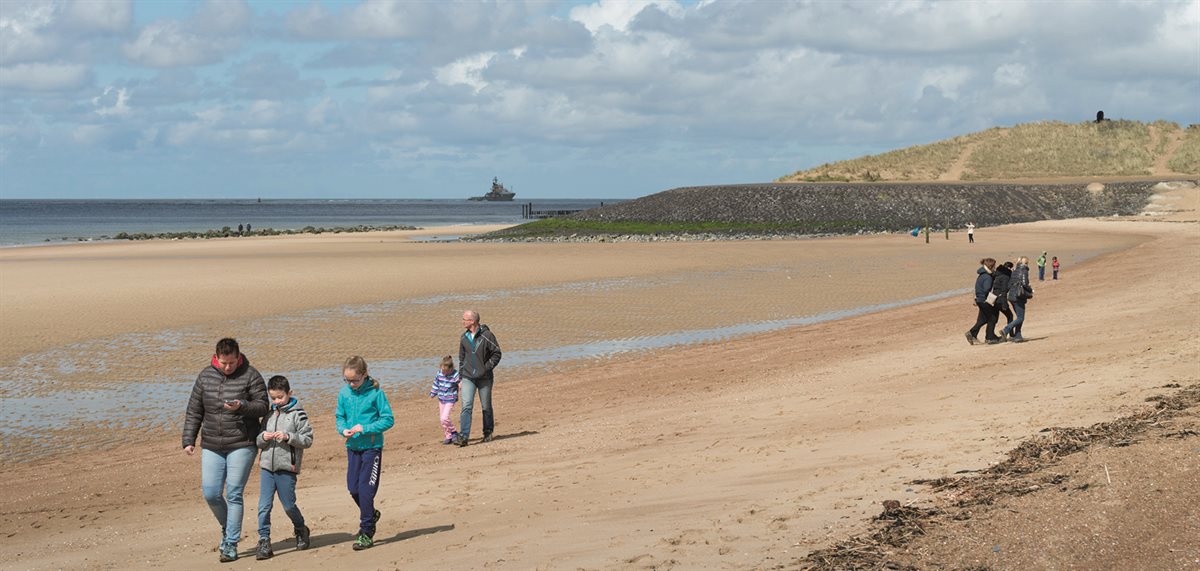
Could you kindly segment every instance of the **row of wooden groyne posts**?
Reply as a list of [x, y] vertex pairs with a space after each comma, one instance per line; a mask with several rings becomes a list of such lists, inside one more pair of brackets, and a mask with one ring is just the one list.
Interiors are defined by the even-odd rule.
[[[588, 209], [574, 209], [552, 210], [540, 210], [534, 209], [532, 202], [522, 205], [522, 219], [540, 219], [557, 217], [570, 215]], [[605, 203], [601, 202], [599, 206], [603, 207]]]

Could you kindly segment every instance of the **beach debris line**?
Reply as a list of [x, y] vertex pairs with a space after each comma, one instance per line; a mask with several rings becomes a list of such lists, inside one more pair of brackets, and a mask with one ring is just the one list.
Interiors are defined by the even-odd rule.
[[419, 230], [419, 227], [404, 225], [357, 225], [344, 227], [322, 227], [306, 226], [300, 229], [280, 229], [268, 228], [239, 232], [226, 226], [219, 230], [213, 229], [202, 231], [189, 231], [152, 233], [140, 232], [132, 233], [122, 232], [112, 236], [112, 239], [121, 240], [180, 239], [202, 239], [236, 237], [335, 233], [349, 233], [406, 230]]
[[[1200, 404], [1200, 382], [1181, 389], [1171, 396], [1158, 395], [1145, 399], [1155, 405], [1113, 421], [1098, 423], [1086, 428], [1047, 428], [1010, 451], [1005, 460], [973, 475], [913, 480], [912, 484], [929, 485], [932, 492], [945, 492], [946, 503], [935, 508], [903, 506], [896, 500], [885, 500], [883, 512], [873, 519], [874, 531], [841, 541], [829, 548], [812, 551], [800, 563], [800, 569], [813, 570], [875, 569], [914, 570], [918, 568], [898, 560], [909, 542], [943, 522], [967, 520], [980, 514], [1006, 497], [1014, 497], [1052, 488], [1066, 491], [1065, 483], [1070, 476], [1046, 470], [1063, 457], [1096, 445], [1114, 447], [1129, 446], [1151, 430], [1161, 431], [1160, 437], [1173, 437], [1177, 432], [1168, 432], [1167, 421]], [[1112, 482], [1106, 467], [1106, 480]], [[1087, 489], [1085, 483], [1077, 489]]]

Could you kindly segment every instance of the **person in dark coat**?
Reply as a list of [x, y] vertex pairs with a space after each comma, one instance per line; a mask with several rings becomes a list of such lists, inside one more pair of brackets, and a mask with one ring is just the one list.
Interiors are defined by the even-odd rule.
[[464, 332], [460, 337], [459, 363], [460, 383], [460, 420], [459, 433], [454, 443], [460, 447], [467, 446], [472, 423], [473, 403], [477, 392], [482, 411], [483, 435], [482, 442], [489, 442], [493, 439], [494, 421], [494, 412], [492, 404], [492, 390], [494, 382], [494, 369], [500, 362], [502, 354], [498, 341], [487, 325], [480, 324], [479, 313], [473, 310], [463, 312], [462, 321]]
[[989, 323], [994, 325], [995, 321], [993, 305], [987, 302], [988, 294], [992, 292], [993, 284], [993, 278], [992, 273], [997, 262], [991, 258], [985, 258], [980, 261], [980, 266], [977, 271], [977, 277], [975, 285], [975, 304], [978, 310], [976, 323], [965, 335], [968, 342], [972, 345], [979, 343], [977, 336], [980, 329], [986, 326], [985, 337], [988, 343], [997, 343], [997, 337]]
[[1007, 325], [1000, 333], [1001, 340], [1009, 339], [1010, 335], [1013, 342], [1023, 342], [1022, 329], [1025, 318], [1027, 300], [1033, 296], [1034, 291], [1030, 284], [1029, 275], [1028, 258], [1023, 256], [1018, 259], [1011, 278], [1008, 294], [1008, 299], [1012, 306], [1016, 319]]
[[996, 297], [993, 306], [993, 312], [991, 316], [991, 321], [988, 326], [990, 331], [994, 331], [998, 321], [999, 315], [1002, 314], [1006, 317], [1006, 326], [1012, 322], [1014, 318], [1009, 306], [1007, 296], [1011, 280], [1013, 264], [1009, 260], [1004, 263], [997, 265], [993, 274], [993, 285], [992, 292]]
[[237, 341], [230, 337], [218, 341], [211, 363], [200, 372], [193, 386], [186, 410], [182, 438], [183, 451], [189, 456], [194, 455], [198, 436], [201, 449], [201, 484], [203, 495], [222, 529], [223, 539], [218, 551], [221, 563], [237, 560], [237, 544], [240, 538], [243, 512], [243, 492], [257, 453], [256, 439], [261, 427], [261, 418], [269, 413], [267, 387], [261, 375], [240, 351]]

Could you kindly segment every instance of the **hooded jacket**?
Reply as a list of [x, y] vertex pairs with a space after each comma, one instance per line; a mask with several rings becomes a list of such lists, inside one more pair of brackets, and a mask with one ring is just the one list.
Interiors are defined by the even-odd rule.
[[[243, 354], [240, 358], [241, 362], [231, 375], [227, 376], [217, 367], [215, 356], [212, 364], [202, 370], [194, 383], [186, 410], [182, 438], [183, 448], [194, 445], [198, 436], [201, 441], [201, 448], [218, 452], [223, 452], [248, 447], [253, 447], [260, 427], [260, 419], [269, 412], [269, 402], [265, 382], [260, 374]], [[223, 407], [225, 401], [240, 400], [240, 407], [236, 410], [229, 410]]]
[[1012, 270], [1003, 265], [997, 265], [993, 275], [993, 284], [992, 291], [997, 297], [994, 303], [995, 307], [1006, 307], [1007, 303], [1007, 294], [1009, 290], [1012, 273]]
[[[272, 411], [263, 421], [263, 431], [258, 434], [256, 441], [258, 448], [262, 450], [260, 461], [260, 467], [273, 472], [283, 471], [299, 473], [304, 449], [309, 448], [313, 441], [313, 430], [303, 409], [299, 404], [297, 399], [292, 397], [286, 405], [279, 407], [272, 404]], [[286, 441], [272, 440], [268, 442], [262, 436], [263, 432], [285, 432], [288, 437]]]
[[392, 410], [385, 394], [378, 382], [368, 375], [356, 391], [346, 384], [338, 394], [335, 416], [338, 434], [357, 425], [361, 425], [364, 431], [346, 439], [346, 448], [357, 451], [377, 448], [382, 449], [384, 444], [383, 432], [391, 428], [395, 422]]
[[992, 274], [987, 271], [986, 267], [981, 265], [977, 271], [978, 276], [975, 285], [975, 302], [979, 304], [985, 304], [988, 293], [992, 291], [993, 283]]
[[1013, 271], [1008, 292], [1008, 299], [1013, 302], [1021, 300], [1027, 299], [1033, 291], [1029, 284], [1029, 267], [1024, 264], [1018, 264]]
[[495, 336], [491, 332], [487, 325], [480, 325], [474, 337], [469, 331], [464, 331], [460, 337], [459, 372], [461, 376], [473, 381], [494, 379], [493, 370], [500, 362], [502, 353]]

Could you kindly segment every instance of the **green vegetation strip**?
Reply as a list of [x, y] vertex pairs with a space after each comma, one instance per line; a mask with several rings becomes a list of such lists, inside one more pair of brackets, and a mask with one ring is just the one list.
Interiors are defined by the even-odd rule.
[[591, 235], [625, 235], [720, 234], [744, 233], [753, 234], [833, 232], [857, 229], [864, 225], [860, 222], [842, 221], [801, 222], [783, 224], [771, 223], [746, 223], [713, 221], [705, 222], [598, 221], [549, 218], [536, 221], [485, 235], [484, 238], [509, 238], [555, 236], [565, 236], [574, 234]]

